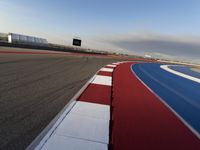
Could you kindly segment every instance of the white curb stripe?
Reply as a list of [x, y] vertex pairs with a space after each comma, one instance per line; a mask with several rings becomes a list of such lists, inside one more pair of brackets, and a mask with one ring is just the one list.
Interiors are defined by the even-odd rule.
[[121, 63], [111, 63], [114, 65], [119, 65]]
[[74, 150], [74, 148], [86, 150], [88, 149], [101, 150], [107, 150], [108, 145], [109, 141], [109, 130], [110, 110], [110, 106], [108, 105], [98, 104], [79, 101], [77, 101], [75, 105], [71, 110], [69, 114], [66, 116], [50, 138], [45, 144], [42, 149], [54, 150], [55, 148], [60, 149], [65, 149]]
[[54, 133], [56, 129], [62, 122], [62, 121], [70, 111], [72, 107], [76, 104], [76, 101], [73, 101], [66, 109], [55, 123], [51, 129], [50, 129], [44, 137], [34, 149], [35, 150], [41, 150], [42, 148], [45, 144], [51, 137], [53, 133]]
[[107, 144], [105, 144], [94, 142], [83, 140], [72, 138], [60, 136], [55, 135], [55, 136], [52, 137], [46, 144], [42, 149], [43, 150], [107, 150]]
[[171, 69], [168, 67], [173, 65], [161, 65], [160, 68], [162, 68], [162, 69], [174, 74], [182, 77], [196, 82], [199, 83], [200, 83], [200, 79], [198, 78], [193, 77], [182, 73]]
[[[126, 63], [126, 61], [122, 61], [120, 62], [111, 63], [114, 65], [117, 65], [121, 64]], [[127, 62], [131, 62], [132, 61], [127, 61]]]
[[[67, 116], [64, 112], [60, 118], [59, 118], [51, 129], [34, 149], [37, 150], [50, 150], [59, 149], [63, 150], [67, 148], [69, 150], [81, 149], [86, 150], [108, 150], [109, 138], [109, 134], [110, 112], [110, 106], [108, 105], [98, 104], [86, 102], [78, 101], [73, 101], [72, 107], [68, 107]], [[112, 82], [112, 77], [99, 75], [94, 75], [87, 83], [111, 86]], [[101, 70], [109, 72], [113, 71], [113, 68], [102, 68]]]
[[78, 115], [71, 113], [66, 116], [66, 117], [60, 125], [56, 131], [55, 135], [60, 135], [62, 136], [69, 137], [96, 142], [107, 144], [108, 144], [109, 134], [109, 120], [99, 119], [82, 115]]
[[113, 72], [113, 68], [101, 68], [100, 71], [109, 72]]
[[82, 115], [95, 118], [98, 119], [110, 120], [110, 106], [108, 105], [99, 104], [86, 102], [79, 101], [78, 100], [76, 104], [70, 112], [71, 113], [75, 114]]
[[112, 67], [114, 68], [118, 65], [113, 65], [109, 64], [109, 65], [106, 66], [108, 67]]
[[95, 77], [93, 81], [92, 80], [91, 84], [96, 84], [110, 86], [112, 85], [112, 77], [109, 76], [95, 75]]

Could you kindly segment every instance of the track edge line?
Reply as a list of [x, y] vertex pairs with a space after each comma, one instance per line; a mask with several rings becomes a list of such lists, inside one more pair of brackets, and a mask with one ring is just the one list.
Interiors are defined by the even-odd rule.
[[165, 106], [181, 121], [196, 137], [200, 140], [200, 134], [197, 132], [199, 131], [197, 131], [179, 115], [174, 109], [170, 106], [158, 95], [149, 87], [139, 78], [133, 69], [133, 68], [131, 67], [135, 65], [133, 63], [130, 67], [130, 68], [132, 72], [139, 81], [153, 94], [161, 101], [164, 105]]

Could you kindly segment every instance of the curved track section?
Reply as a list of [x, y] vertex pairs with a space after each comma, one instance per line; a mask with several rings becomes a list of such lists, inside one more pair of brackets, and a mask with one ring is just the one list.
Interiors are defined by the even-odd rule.
[[161, 69], [159, 64], [137, 64], [132, 67], [134, 71], [143, 82], [150, 88], [160, 97], [180, 116], [184, 119], [195, 132], [196, 130], [199, 137], [200, 129], [200, 124], [199, 120], [200, 116], [200, 103], [199, 99], [200, 95], [199, 88], [200, 90], [200, 84], [196, 82], [182, 77]]
[[[182, 82], [189, 82], [186, 84], [195, 84], [199, 86], [197, 82], [191, 81], [161, 69], [159, 64], [141, 64], [133, 62], [120, 62], [116, 63], [110, 64], [99, 70], [95, 76], [90, 80], [85, 88], [80, 95], [74, 99], [74, 103], [72, 107], [66, 109], [68, 112], [59, 124], [55, 123], [56, 127], [51, 130], [39, 143], [35, 149], [68, 149], [72, 150], [77, 149], [82, 149], [86, 150], [91, 149], [102, 150], [130, 150], [134, 149], [147, 150], [161, 150], [177, 149], [186, 150], [191, 149], [196, 150], [200, 150], [200, 142], [198, 128], [199, 127], [198, 114], [193, 114], [191, 108], [192, 106], [194, 111], [199, 111], [198, 105], [197, 95], [192, 95], [197, 98], [197, 99], [192, 99], [189, 94], [187, 100], [190, 103], [184, 106], [185, 98], [190, 91], [187, 93], [181, 93], [180, 89], [185, 87]], [[182, 113], [178, 111], [182, 109]]]
[[[113, 108], [112, 115], [113, 122], [111, 130], [112, 135], [111, 138], [111, 149], [115, 150], [119, 150], [123, 149], [127, 150], [136, 149], [146, 150], [147, 149], [152, 150], [185, 149], [183, 150], [192, 149], [198, 150], [200, 147], [200, 142], [198, 136], [192, 132], [174, 112], [162, 101], [160, 97], [165, 96], [166, 103], [170, 102], [180, 109], [184, 114], [191, 115], [190, 118], [194, 119], [194, 123], [198, 130], [199, 124], [198, 117], [192, 115], [198, 115], [193, 113], [187, 114], [188, 111], [194, 111], [189, 108], [191, 105], [183, 107], [183, 97], [175, 97], [180, 91], [178, 90], [183, 90], [182, 92], [184, 95], [184, 84], [179, 80], [183, 80], [195, 86], [199, 86], [197, 83], [172, 74], [160, 68], [160, 64], [147, 64], [125, 63], [118, 66], [115, 70], [113, 76], [113, 97], [112, 104]], [[195, 93], [194, 97], [196, 97], [193, 102], [198, 99], [198, 91], [190, 89], [190, 92]], [[199, 108], [194, 110], [199, 111]], [[169, 88], [170, 84], [173, 86]]]
[[98, 58], [94, 56], [77, 56], [74, 54], [69, 56], [65, 55], [53, 54], [46, 51], [45, 54], [36, 53], [36, 50], [34, 56], [30, 53], [21, 54], [15, 53], [1, 53], [0, 56], [0, 144], [0, 149], [25, 149], [33, 140], [48, 124], [56, 115], [69, 101], [77, 92], [98, 69], [107, 64], [116, 60], [117, 59], [105, 58]]

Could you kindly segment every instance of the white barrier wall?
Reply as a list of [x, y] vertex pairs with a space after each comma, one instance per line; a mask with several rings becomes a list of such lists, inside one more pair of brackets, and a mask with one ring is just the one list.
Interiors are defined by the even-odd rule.
[[40, 38], [29, 36], [22, 35], [13, 33], [9, 33], [8, 36], [8, 42], [11, 43], [20, 43], [29, 44], [40, 45], [44, 45], [48, 44], [47, 40], [42, 38]]

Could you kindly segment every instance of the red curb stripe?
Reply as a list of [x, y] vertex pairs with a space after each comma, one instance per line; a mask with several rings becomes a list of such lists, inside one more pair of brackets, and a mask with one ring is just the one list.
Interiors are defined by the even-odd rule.
[[99, 71], [97, 74], [100, 75], [108, 76], [112, 76], [112, 72]]
[[88, 102], [96, 103], [101, 104], [110, 105], [111, 101], [110, 103], [111, 91], [111, 87], [109, 86], [100, 85], [94, 84], [90, 84], [88, 87], [82, 94], [79, 98], [78, 100]]
[[126, 63], [118, 66], [115, 70], [113, 77], [113, 101], [114, 111], [113, 109], [114, 123], [112, 128], [112, 138], [111, 140], [113, 145], [112, 148], [114, 150], [130, 150], [134, 149], [139, 150], [164, 150], [177, 149], [186, 150], [190, 149], [195, 150], [200, 150], [200, 141], [169, 109], [152, 93], [141, 83], [131, 71], [130, 67], [132, 63]]

